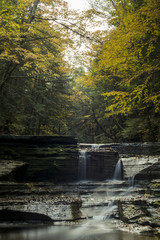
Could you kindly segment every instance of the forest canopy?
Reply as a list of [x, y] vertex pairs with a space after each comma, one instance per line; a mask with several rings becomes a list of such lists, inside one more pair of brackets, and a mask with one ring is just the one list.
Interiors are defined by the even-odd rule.
[[[65, 1], [57, 0], [13, 0], [1, 0], [0, 5], [0, 112], [0, 134], [29, 134], [38, 135], [42, 134], [63, 135], [73, 135], [81, 141], [102, 143], [109, 142], [146, 141], [160, 141], [160, 45], [160, 5], [159, 0], [100, 0], [102, 1], [92, 0], [91, 9], [81, 12], [69, 11]], [[74, 63], [74, 57], [70, 66], [65, 54], [69, 48], [73, 56], [81, 41], [88, 46], [85, 56], [78, 56], [79, 64]], [[97, 28], [100, 23], [101, 27]]]

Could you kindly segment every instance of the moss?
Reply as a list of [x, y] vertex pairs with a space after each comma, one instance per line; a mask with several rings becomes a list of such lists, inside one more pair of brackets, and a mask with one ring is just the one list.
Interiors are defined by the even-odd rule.
[[154, 205], [155, 203], [155, 207], [159, 208], [160, 206], [160, 201], [155, 201]]
[[159, 189], [160, 189], [160, 183], [154, 183], [153, 186], [154, 188]]
[[160, 183], [158, 182], [156, 182], [150, 185], [151, 190], [152, 188], [151, 193], [156, 197], [160, 197]]
[[71, 142], [65, 143], [57, 142], [57, 137], [54, 142], [50, 141], [48, 142], [48, 137], [41, 142], [41, 139], [37, 141], [33, 141], [34, 139], [26, 137], [22, 138], [22, 143], [20, 139], [14, 139], [11, 141], [4, 143], [0, 143], [0, 159], [9, 160], [19, 161], [23, 161], [29, 164], [29, 168], [28, 168], [25, 180], [28, 181], [28, 179], [36, 179], [35, 174], [39, 180], [39, 176], [48, 179], [54, 179], [60, 174], [61, 177], [68, 176], [68, 179], [71, 179], [72, 170], [73, 168], [75, 172], [74, 179], [76, 179], [76, 167], [78, 156], [78, 152], [77, 145]]
[[62, 146], [50, 147], [43, 147], [43, 148], [36, 146], [37, 147], [25, 145], [12, 145], [10, 146], [4, 146], [0, 148], [0, 153], [1, 159], [19, 159], [22, 157], [28, 157], [35, 156], [39, 157], [56, 156], [64, 156], [69, 155], [72, 153], [76, 153], [77, 151], [77, 149], [72, 147], [68, 148]]

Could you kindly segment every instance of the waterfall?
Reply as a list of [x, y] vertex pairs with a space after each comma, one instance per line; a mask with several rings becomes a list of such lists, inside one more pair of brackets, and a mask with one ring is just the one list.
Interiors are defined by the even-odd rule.
[[113, 176], [113, 180], [122, 180], [123, 178], [123, 171], [122, 162], [123, 161], [119, 160], [116, 165], [114, 175]]
[[117, 207], [114, 202], [115, 201], [112, 201], [108, 203], [108, 205], [104, 210], [104, 215], [103, 220], [109, 220], [114, 210], [118, 208]]
[[97, 150], [102, 148], [103, 146], [103, 144], [91, 144], [91, 148], [94, 150]]
[[135, 176], [132, 176], [128, 178], [128, 183], [129, 187], [134, 187], [134, 182]]
[[100, 148], [100, 145], [98, 144], [93, 144], [92, 143], [91, 148], [96, 150]]
[[87, 162], [88, 156], [86, 155], [88, 155], [86, 150], [81, 150], [79, 154], [79, 158], [78, 171], [78, 179], [81, 180], [86, 180], [87, 176]]
[[[96, 225], [105, 224], [106, 220], [108, 222], [110, 218], [117, 208], [117, 205], [115, 201], [114, 196], [112, 198], [112, 192], [108, 191], [108, 189], [104, 189], [103, 184], [102, 185], [102, 193], [104, 190], [104, 195], [105, 197], [105, 193], [107, 198], [109, 197], [111, 198], [109, 202], [108, 201], [108, 206], [101, 207], [103, 208], [99, 211], [96, 210], [96, 206], [95, 209], [95, 213], [92, 212], [91, 214], [93, 214], [92, 220], [88, 220], [87, 223], [92, 226], [95, 227]], [[79, 156], [78, 175], [78, 179], [81, 181], [83, 180], [87, 180], [89, 176], [89, 171], [93, 171], [93, 169], [88, 169], [89, 165], [90, 155], [90, 149], [85, 149], [81, 150], [80, 149]], [[119, 160], [116, 165], [113, 177], [113, 180], [122, 180], [123, 178], [123, 167], [122, 162], [123, 161]], [[100, 147], [100, 145], [98, 144], [92, 144], [91, 147], [93, 150], [94, 152], [99, 151]], [[114, 188], [114, 181], [112, 185], [111, 181], [110, 183], [108, 183], [109, 188]], [[96, 197], [96, 193], [93, 199], [93, 201], [95, 200], [96, 202], [96, 198], [98, 199], [98, 194]], [[88, 218], [89, 214], [87, 211], [84, 215]], [[101, 192], [101, 185], [98, 190], [98, 192]], [[91, 201], [92, 203], [92, 198]]]

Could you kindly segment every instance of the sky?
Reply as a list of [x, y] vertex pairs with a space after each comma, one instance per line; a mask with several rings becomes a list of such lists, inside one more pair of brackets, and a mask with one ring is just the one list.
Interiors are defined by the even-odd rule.
[[71, 8], [78, 10], [85, 10], [83, 9], [87, 8], [88, 4], [88, 0], [66, 0], [66, 2], [68, 2]]

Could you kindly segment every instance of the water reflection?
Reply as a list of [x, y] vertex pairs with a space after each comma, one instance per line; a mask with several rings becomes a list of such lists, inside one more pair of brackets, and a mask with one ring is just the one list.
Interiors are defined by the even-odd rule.
[[7, 232], [0, 233], [0, 240], [153, 240], [154, 238], [147, 236], [143, 236], [135, 234], [132, 234], [111, 229], [109, 227], [104, 229], [105, 226], [101, 226], [98, 230], [91, 225], [91, 227], [87, 223], [86, 226], [84, 225], [80, 227], [74, 227], [54, 226], [42, 228], [30, 229], [17, 229], [12, 230], [10, 229], [9, 228]]

